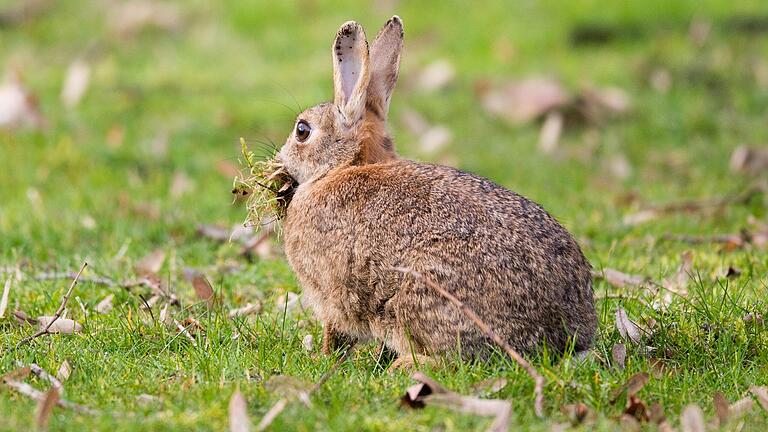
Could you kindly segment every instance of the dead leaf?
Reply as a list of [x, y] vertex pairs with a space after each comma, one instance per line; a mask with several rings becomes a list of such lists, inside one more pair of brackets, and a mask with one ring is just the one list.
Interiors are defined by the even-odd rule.
[[302, 345], [305, 351], [310, 352], [312, 352], [314, 347], [313, 346], [313, 336], [310, 334], [306, 334], [302, 340]]
[[653, 209], [647, 209], [625, 215], [623, 219], [623, 224], [629, 226], [633, 226], [648, 222], [658, 218], [659, 216], [659, 212]]
[[637, 394], [645, 385], [649, 379], [649, 374], [642, 372], [632, 376], [621, 386], [614, 391], [610, 400], [610, 403], [615, 403], [622, 394], [626, 391], [628, 399], [629, 398]]
[[753, 399], [748, 396], [741, 399], [728, 406], [728, 415], [730, 419], [738, 419], [744, 416], [749, 413], [752, 409], [754, 405]]
[[641, 425], [640, 421], [633, 416], [625, 413], [620, 418], [620, 427], [622, 432], [641, 432]]
[[82, 330], [82, 326], [78, 323], [71, 319], [65, 318], [58, 318], [54, 322], [55, 316], [39, 316], [37, 319], [40, 330], [44, 329], [53, 321], [52, 325], [48, 329], [48, 333], [56, 333], [69, 334], [80, 333]]
[[478, 90], [483, 108], [489, 113], [513, 125], [518, 125], [532, 121], [553, 110], [561, 109], [567, 106], [571, 99], [567, 92], [559, 82], [552, 79], [540, 77], [534, 77], [518, 81], [511, 81], [495, 88], [485, 85], [480, 85]]
[[659, 432], [673, 432], [674, 429], [668, 421], [664, 412], [664, 408], [658, 403], [653, 403], [649, 409], [649, 421], [657, 425]]
[[683, 410], [681, 416], [681, 426], [682, 432], [706, 432], [704, 417], [704, 415], [700, 407], [694, 404], [689, 404]]
[[597, 88], [589, 87], [582, 90], [579, 95], [576, 105], [584, 117], [590, 122], [599, 124], [611, 118], [625, 114], [631, 109], [631, 102], [629, 96], [621, 89], [614, 87]]
[[420, 150], [427, 154], [434, 154], [440, 151], [451, 142], [453, 138], [453, 134], [447, 127], [440, 125], [432, 125], [420, 114], [412, 109], [406, 109], [401, 116], [401, 121], [403, 125], [409, 132], [417, 137]]
[[640, 344], [642, 341], [642, 333], [640, 327], [629, 318], [623, 308], [619, 307], [616, 311], [615, 318], [615, 325], [621, 336], [624, 340], [636, 345]]
[[401, 405], [413, 408], [422, 408], [426, 405], [433, 405], [475, 415], [494, 417], [494, 421], [487, 430], [497, 432], [508, 431], [511, 413], [511, 403], [505, 400], [489, 399], [482, 399], [471, 396], [463, 396], [447, 389], [421, 372], [415, 372], [412, 378], [421, 383], [408, 388], [405, 395], [401, 399]]
[[247, 404], [245, 399], [239, 390], [236, 390], [231, 397], [229, 404], [229, 428], [230, 432], [249, 432], [251, 429], [251, 423], [247, 413]]
[[9, 71], [6, 75], [5, 82], [0, 85], [0, 128], [14, 129], [23, 127], [34, 129], [40, 129], [44, 127], [44, 120], [38, 106], [37, 97], [35, 96], [24, 87], [20, 74], [16, 71]]
[[300, 398], [308, 393], [312, 387], [312, 383], [307, 382], [295, 377], [286, 375], [276, 375], [269, 378], [264, 384], [266, 390], [282, 397], [293, 398], [297, 397]]
[[632, 175], [632, 167], [628, 158], [619, 152], [608, 157], [605, 162], [608, 172], [615, 178], [621, 180], [626, 180]]
[[2, 296], [0, 299], [0, 318], [3, 318], [8, 305], [8, 300], [12, 282], [12, 276], [9, 276], [4, 285]]
[[718, 391], [713, 394], [713, 404], [719, 425], [724, 425], [728, 421], [729, 413], [729, 403], [722, 392]]
[[38, 403], [35, 415], [37, 429], [41, 431], [47, 430], [51, 414], [54, 408], [59, 401], [59, 390], [55, 387], [51, 387], [44, 395], [44, 396]]
[[763, 146], [757, 147], [753, 147], [742, 145], [734, 150], [731, 156], [730, 163], [730, 168], [732, 172], [752, 176], [764, 173], [768, 170], [768, 147]]
[[757, 399], [760, 405], [764, 410], [768, 412], [768, 387], [762, 386], [751, 386], [750, 391]]
[[206, 302], [210, 305], [214, 302], [215, 294], [213, 289], [210, 283], [204, 274], [193, 269], [187, 268], [184, 271], [184, 278], [190, 281], [199, 299]]
[[12, 314], [17, 323], [21, 325], [29, 324], [32, 325], [38, 325], [38, 320], [34, 318], [29, 317], [25, 312], [19, 310], [15, 310]]
[[194, 183], [190, 177], [186, 173], [182, 171], [176, 171], [172, 179], [170, 189], [170, 196], [174, 199], [178, 199], [180, 198], [194, 189]]
[[622, 289], [631, 286], [641, 286], [646, 282], [646, 278], [642, 276], [627, 274], [611, 268], [605, 268], [601, 273], [597, 273], [596, 276], [601, 277], [611, 286]]
[[687, 295], [687, 287], [692, 275], [692, 258], [693, 256], [691, 251], [687, 251], [681, 254], [681, 264], [675, 274], [667, 278], [662, 282], [662, 286], [669, 291], [683, 296]]
[[560, 409], [562, 413], [568, 417], [572, 425], [590, 424], [594, 422], [596, 415], [594, 411], [588, 406], [581, 402], [564, 405]]
[[114, 297], [114, 294], [108, 294], [105, 298], [100, 301], [96, 306], [96, 311], [101, 314], [107, 314], [112, 310], [113, 306], [112, 302]]
[[547, 114], [540, 130], [538, 148], [545, 154], [552, 154], [557, 150], [564, 123], [564, 116], [558, 111], [552, 111]]
[[108, 26], [112, 32], [119, 36], [126, 37], [135, 35], [147, 29], [157, 29], [165, 31], [172, 31], [178, 29], [181, 25], [181, 14], [177, 5], [170, 3], [145, 0], [132, 0], [134, 1], [118, 2], [110, 11], [108, 18]]
[[143, 276], [146, 275], [156, 275], [160, 271], [165, 260], [166, 255], [163, 250], [158, 249], [151, 252], [136, 263], [135, 267], [137, 273]]
[[56, 376], [61, 382], [65, 381], [70, 377], [71, 373], [71, 367], [68, 361], [68, 360], [65, 359], [60, 366], [57, 372]]
[[261, 304], [259, 303], [254, 304], [250, 303], [246, 303], [246, 305], [240, 308], [232, 309], [228, 312], [228, 316], [231, 320], [231, 318], [240, 317], [259, 313], [261, 309]]
[[612, 357], [614, 365], [617, 369], [622, 370], [625, 368], [626, 356], [627, 354], [625, 345], [621, 344], [622, 343], [618, 343], [613, 345], [612, 352]]
[[297, 309], [303, 309], [303, 305], [301, 299], [301, 295], [288, 291], [286, 294], [279, 297], [276, 302], [276, 310], [281, 311], [291, 312]]
[[198, 234], [204, 237], [215, 241], [224, 242], [228, 241], [230, 238], [230, 231], [229, 229], [214, 225], [209, 225], [201, 224], [203, 225], [198, 225], [197, 230]]
[[420, 73], [416, 83], [418, 89], [425, 92], [434, 92], [442, 89], [451, 83], [454, 79], [456, 74], [453, 65], [447, 60], [441, 59], [427, 65]]
[[91, 73], [91, 68], [83, 59], [77, 59], [69, 65], [62, 89], [61, 95], [61, 99], [66, 108], [73, 108], [78, 104], [86, 92], [90, 81]]

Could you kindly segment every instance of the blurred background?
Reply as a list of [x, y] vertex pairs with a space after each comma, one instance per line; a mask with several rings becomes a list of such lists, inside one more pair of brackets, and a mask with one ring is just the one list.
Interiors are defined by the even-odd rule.
[[240, 137], [265, 154], [268, 145], [280, 146], [292, 127], [295, 113], [332, 96], [330, 45], [339, 24], [351, 18], [363, 23], [370, 39], [393, 13], [403, 17], [406, 36], [399, 83], [392, 101], [390, 124], [399, 152], [408, 158], [451, 165], [478, 173], [542, 203], [577, 236], [597, 268], [622, 259], [624, 268], [670, 267], [683, 246], [650, 241], [667, 235], [740, 232], [765, 217], [764, 200], [750, 198], [714, 212], [669, 211], [659, 207], [680, 201], [737, 197], [765, 172], [768, 137], [768, 7], [764, 0], [530, 1], [491, 1], [480, 4], [452, 1], [153, 1], [106, 1], [0, 0], [0, 63], [4, 76], [0, 89], [0, 251], [5, 266], [27, 261], [39, 266], [76, 266], [83, 257], [103, 261], [102, 268], [122, 271], [112, 258], [139, 257], [158, 247], [168, 248], [187, 265], [208, 265], [234, 254], [231, 244], [214, 244], [206, 228], [228, 230], [245, 220], [243, 205], [232, 203], [231, 184], [239, 168]]

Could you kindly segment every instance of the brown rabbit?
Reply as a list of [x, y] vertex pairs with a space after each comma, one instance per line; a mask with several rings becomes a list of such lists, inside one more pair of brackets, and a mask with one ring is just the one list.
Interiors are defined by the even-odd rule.
[[378, 339], [399, 355], [460, 353], [464, 357], [484, 357], [490, 352], [491, 341], [453, 305], [413, 276], [391, 270], [398, 267], [411, 269], [436, 282], [466, 304], [516, 349], [526, 352], [543, 343], [561, 353], [572, 340], [577, 351], [590, 347], [597, 326], [589, 264], [573, 237], [539, 205], [484, 178], [452, 168], [409, 161], [397, 157], [385, 125], [391, 95], [397, 78], [403, 37], [402, 21], [395, 15], [380, 31], [369, 50], [363, 27], [352, 21], [341, 26], [332, 47], [334, 71], [334, 101], [314, 106], [299, 115], [294, 130], [277, 156], [298, 185], [288, 206], [284, 222], [285, 251], [312, 308], [325, 327], [325, 351], [336, 348], [333, 341]]

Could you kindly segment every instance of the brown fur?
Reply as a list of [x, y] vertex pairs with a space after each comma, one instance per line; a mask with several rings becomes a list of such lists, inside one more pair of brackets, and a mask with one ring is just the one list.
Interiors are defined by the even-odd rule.
[[[284, 224], [286, 254], [312, 307], [326, 328], [326, 350], [332, 349], [335, 340], [381, 340], [400, 355], [412, 353], [435, 354], [458, 352], [467, 357], [488, 355], [491, 341], [451, 304], [414, 278], [391, 270], [394, 266], [411, 268], [438, 283], [470, 307], [515, 348], [526, 351], [544, 342], [551, 348], [561, 352], [572, 339], [578, 351], [590, 347], [596, 326], [589, 264], [571, 235], [540, 206], [486, 179], [448, 167], [417, 163], [397, 158], [386, 128], [386, 110], [396, 77], [402, 38], [402, 22], [396, 17], [388, 22], [372, 45], [370, 66], [367, 56], [349, 59], [359, 51], [341, 52], [336, 60], [362, 62], [361, 70], [370, 70], [371, 76], [348, 82], [355, 74], [334, 73], [337, 96], [345, 89], [355, 88], [340, 101], [311, 108], [298, 116], [313, 128], [309, 139], [300, 143], [292, 134], [278, 156], [299, 184], [288, 208]], [[362, 29], [355, 23], [346, 23], [338, 35], [362, 35]], [[365, 100], [364, 113], [351, 122], [349, 113], [357, 112], [360, 99]], [[398, 61], [376, 61], [378, 55]]]

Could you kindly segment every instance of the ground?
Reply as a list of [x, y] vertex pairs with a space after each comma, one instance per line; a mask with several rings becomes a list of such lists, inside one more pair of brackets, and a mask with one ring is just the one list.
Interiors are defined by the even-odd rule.
[[[625, 219], [645, 206], [738, 195], [755, 180], [729, 170], [729, 159], [736, 146], [768, 144], [767, 7], [763, 1], [529, 2], [331, 2], [310, 0], [290, 2], [194, 1], [171, 3], [181, 15], [132, 34], [120, 34], [109, 20], [117, 4], [102, 1], [60, 2], [23, 22], [0, 21], [0, 65], [21, 70], [26, 88], [36, 94], [46, 123], [44, 130], [0, 130], [0, 267], [2, 284], [15, 270], [8, 311], [0, 322], [0, 374], [33, 362], [53, 372], [66, 360], [73, 366], [62, 397], [103, 412], [93, 416], [56, 408], [50, 424], [54, 430], [222, 430], [228, 426], [227, 404], [236, 388], [246, 397], [248, 414], [255, 424], [281, 396], [264, 382], [280, 374], [315, 383], [336, 359], [319, 353], [321, 329], [309, 312], [281, 307], [288, 293], [301, 292], [276, 243], [273, 257], [241, 258], [238, 244], [215, 242], [196, 233], [200, 224], [230, 227], [246, 219], [242, 205], [232, 205], [232, 167], [238, 167], [239, 139], [280, 143], [291, 129], [295, 111], [331, 97], [331, 42], [339, 25], [350, 18], [362, 22], [371, 37], [393, 12], [404, 18], [406, 38], [400, 83], [391, 104], [391, 128], [401, 155], [418, 160], [447, 163], [478, 173], [541, 203], [575, 235], [597, 272], [607, 267], [660, 282], [676, 273], [683, 253], [691, 250], [692, 268], [686, 295], [674, 295], [666, 308], [653, 305], [665, 296], [649, 286], [616, 288], [599, 279], [595, 284], [600, 329], [593, 353], [584, 360], [541, 354], [530, 359], [546, 379], [543, 420], [533, 413], [533, 383], [522, 369], [501, 355], [486, 364], [448, 360], [423, 370], [447, 387], [464, 394], [483, 379], [506, 376], [510, 384], [491, 396], [512, 401], [514, 429], [546, 430], [569, 419], [559, 408], [581, 401], [597, 413], [595, 428], [617, 429], [625, 398], [611, 404], [612, 392], [637, 372], [650, 372], [650, 380], [637, 396], [649, 404], [660, 403], [675, 426], [685, 404], [699, 404], [709, 420], [714, 417], [713, 394], [720, 390], [731, 402], [746, 396], [750, 386], [768, 384], [768, 331], [758, 318], [766, 313], [768, 254], [756, 246], [735, 247], [670, 240], [666, 236], [732, 234], [754, 229], [749, 220], [766, 221], [765, 194], [708, 211], [672, 212], [643, 223], [627, 224]], [[377, 365], [377, 346], [362, 346], [305, 405], [294, 401], [272, 425], [273, 430], [461, 430], [486, 428], [491, 420], [433, 407], [413, 411], [399, 407], [399, 399], [413, 382], [407, 370], [390, 374]], [[487, 114], [478, 100], [476, 88], [534, 75], [554, 77], [572, 90], [590, 85], [622, 88], [633, 102], [629, 113], [598, 125], [568, 124], [553, 155], [538, 150], [540, 122], [511, 126]], [[35, 328], [18, 325], [8, 314], [17, 309], [32, 317], [53, 314], [69, 284], [67, 279], [36, 281], [32, 276], [54, 271], [75, 271], [87, 260], [86, 276], [102, 275], [117, 281], [135, 278], [135, 263], [158, 248], [167, 254], [160, 274], [183, 305], [168, 309], [177, 320], [195, 316], [205, 330], [193, 343], [173, 328], [158, 323], [162, 301], [149, 315], [136, 293], [84, 281], [76, 287], [66, 313], [84, 326], [81, 334], [45, 336], [15, 348]], [[438, 153], [425, 151], [401, 119], [410, 109], [451, 130], [454, 139]], [[0, 430], [30, 430], [37, 403], [0, 386]], [[90, 86], [77, 107], [64, 109], [59, 96], [68, 65], [78, 56], [91, 66]], [[432, 92], [419, 88], [416, 77], [425, 65], [442, 58], [451, 63], [457, 76], [445, 88]], [[643, 327], [655, 320], [652, 335], [637, 344], [624, 341], [614, 323], [618, 307]], [[183, 276], [183, 268], [195, 268], [207, 274], [219, 300], [209, 311]], [[768, 416], [757, 407], [730, 428], [766, 429]], [[263, 304], [262, 313], [229, 320], [226, 311], [250, 302]], [[612, 348], [623, 341], [627, 348], [626, 369], [615, 367]], [[99, 315], [94, 308], [109, 293], [114, 295], [112, 312]], [[316, 341], [310, 353], [301, 344], [308, 333]], [[40, 390], [48, 385], [37, 378], [27, 379]], [[2, 0], [0, 6], [13, 9], [17, 2]], [[741, 272], [726, 278], [729, 266]]]

